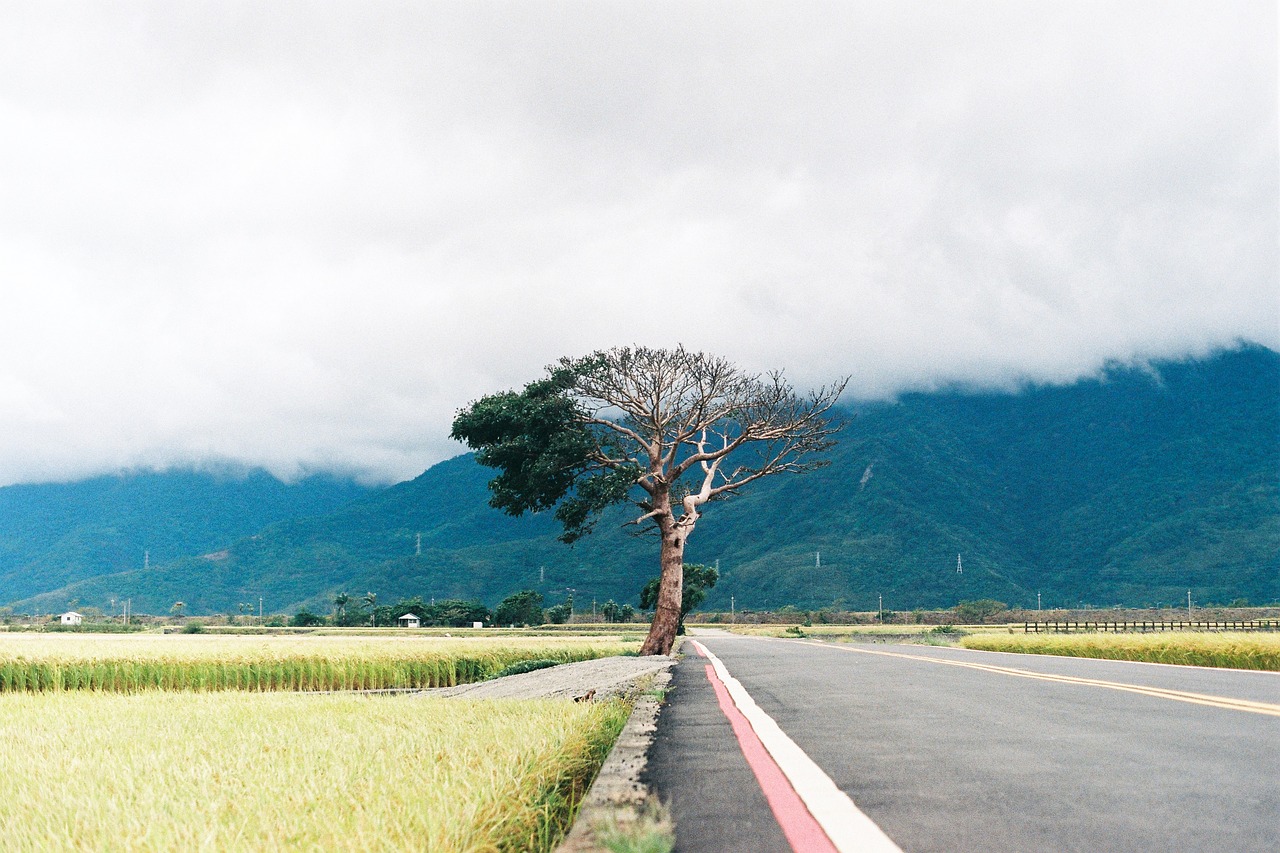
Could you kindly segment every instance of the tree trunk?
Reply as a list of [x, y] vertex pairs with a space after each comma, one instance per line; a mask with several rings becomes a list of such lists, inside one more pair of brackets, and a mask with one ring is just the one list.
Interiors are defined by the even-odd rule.
[[684, 535], [677, 531], [673, 519], [668, 515], [658, 519], [661, 536], [661, 577], [656, 608], [650, 631], [640, 650], [641, 655], [669, 655], [675, 642], [679, 625], [682, 600]]

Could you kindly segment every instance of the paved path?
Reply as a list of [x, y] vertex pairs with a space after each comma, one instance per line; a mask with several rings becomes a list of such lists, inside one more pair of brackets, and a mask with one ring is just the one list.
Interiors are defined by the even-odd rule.
[[[903, 851], [1025, 850], [1062, 851], [1274, 851], [1280, 830], [1280, 674], [1244, 672], [990, 653], [922, 646], [851, 645], [708, 636], [699, 638], [758, 705]], [[679, 851], [770, 851], [791, 849], [720, 708], [704, 659], [689, 653], [677, 668], [651, 757], [649, 781], [673, 809]]]

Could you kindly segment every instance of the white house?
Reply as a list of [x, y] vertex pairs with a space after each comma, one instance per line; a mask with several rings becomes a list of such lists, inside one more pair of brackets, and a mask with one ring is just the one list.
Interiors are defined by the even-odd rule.
[[400, 627], [411, 628], [416, 628], [420, 627], [421, 621], [419, 617], [412, 613], [408, 613], [403, 615], [397, 620]]
[[84, 619], [83, 615], [73, 611], [69, 611], [61, 614], [60, 619], [62, 625], [80, 625]]

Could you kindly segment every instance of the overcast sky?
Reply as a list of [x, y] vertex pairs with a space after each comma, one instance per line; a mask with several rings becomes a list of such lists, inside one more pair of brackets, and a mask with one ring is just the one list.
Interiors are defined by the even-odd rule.
[[852, 374], [850, 396], [869, 397], [957, 382], [986, 388], [1087, 376], [1107, 361], [1201, 355], [1244, 338], [1280, 349], [1280, 200], [1275, 2], [1174, 2], [656, 2], [305, 2], [0, 3], [0, 484], [70, 478], [122, 468], [224, 462], [265, 465], [280, 475], [335, 469], [385, 483], [410, 477], [461, 449], [446, 438], [454, 411], [480, 395], [522, 385], [555, 358], [622, 344], [685, 345], [729, 356], [754, 371], [780, 366], [801, 386]]

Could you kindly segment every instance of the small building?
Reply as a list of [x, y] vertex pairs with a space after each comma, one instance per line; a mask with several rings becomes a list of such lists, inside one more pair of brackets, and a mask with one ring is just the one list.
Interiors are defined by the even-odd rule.
[[416, 628], [420, 627], [421, 623], [420, 617], [411, 613], [407, 613], [398, 618], [398, 626], [406, 628]]
[[73, 611], [64, 612], [60, 617], [60, 621], [62, 625], [81, 625], [84, 619], [83, 615]]

